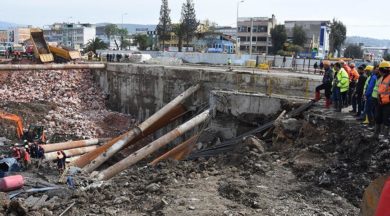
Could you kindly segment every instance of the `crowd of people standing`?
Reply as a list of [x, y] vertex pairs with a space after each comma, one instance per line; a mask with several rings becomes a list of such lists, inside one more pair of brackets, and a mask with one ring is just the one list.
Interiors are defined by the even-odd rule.
[[325, 60], [323, 62], [324, 71], [322, 84], [316, 87], [315, 101], [319, 101], [321, 97], [320, 91], [324, 89], [325, 95], [325, 107], [328, 108], [333, 104], [336, 112], [342, 112], [342, 109], [352, 105], [352, 109], [348, 112], [356, 116], [357, 120], [362, 121], [363, 124], [367, 124], [375, 128], [374, 138], [378, 138], [381, 131], [387, 136], [389, 132], [390, 122], [390, 75], [390, 62], [384, 61], [375, 66], [362, 64], [356, 70], [355, 63], [348, 64], [343, 61], [337, 62], [333, 64], [329, 61]]

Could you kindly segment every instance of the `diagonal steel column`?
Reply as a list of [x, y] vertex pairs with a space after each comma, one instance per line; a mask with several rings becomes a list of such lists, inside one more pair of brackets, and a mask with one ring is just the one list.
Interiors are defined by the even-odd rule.
[[160, 119], [170, 111], [183, 102], [200, 88], [199, 84], [191, 87], [177, 97], [142, 123], [137, 127], [135, 127], [124, 135], [124, 136], [117, 141], [109, 148], [103, 153], [96, 158], [89, 164], [82, 169], [87, 172], [91, 172], [98, 168], [101, 165], [115, 154], [125, 147], [128, 143], [135, 139], [136, 137], [149, 128]]
[[183, 124], [156, 140], [144, 147], [117, 163], [108, 168], [100, 173], [99, 172], [98, 179], [101, 180], [107, 180], [141, 160], [162, 147], [166, 145], [178, 137], [182, 135], [186, 132], [192, 129], [203, 122], [207, 120], [210, 116], [210, 110], [207, 110], [202, 113]]

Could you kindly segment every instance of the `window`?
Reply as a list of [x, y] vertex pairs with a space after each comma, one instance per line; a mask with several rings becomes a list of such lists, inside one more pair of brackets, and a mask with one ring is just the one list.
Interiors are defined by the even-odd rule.
[[239, 26], [238, 28], [238, 32], [248, 32], [248, 27], [246, 26]]
[[252, 37], [252, 41], [255, 42], [256, 42], [256, 37]]
[[254, 28], [254, 32], [267, 32], [268, 28], [267, 26], [255, 26]]
[[268, 41], [267, 40], [267, 38], [265, 37], [257, 37], [257, 41], [262, 42]]
[[247, 41], [247, 37], [240, 37], [240, 41], [242, 42], [246, 42]]

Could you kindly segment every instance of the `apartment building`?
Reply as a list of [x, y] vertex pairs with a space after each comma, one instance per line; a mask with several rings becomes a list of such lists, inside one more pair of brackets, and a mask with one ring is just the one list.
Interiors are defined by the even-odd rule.
[[276, 19], [273, 14], [271, 18], [265, 17], [256, 17], [242, 18], [238, 18], [237, 27], [237, 39], [240, 49], [240, 53], [255, 54], [261, 54], [266, 53], [267, 55], [269, 50], [272, 46], [271, 35], [271, 30], [276, 24]]

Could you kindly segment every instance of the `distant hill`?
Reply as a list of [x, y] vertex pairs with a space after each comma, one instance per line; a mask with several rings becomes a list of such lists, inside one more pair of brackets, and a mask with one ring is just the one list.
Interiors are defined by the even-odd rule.
[[21, 25], [13, 23], [5, 22], [0, 21], [0, 30], [6, 30], [12, 27], [19, 26]]
[[[156, 27], [156, 25], [146, 24], [128, 24], [124, 23], [123, 26], [123, 27], [127, 29], [130, 34], [134, 34], [142, 30], [142, 31], [147, 29], [147, 31], [154, 31]], [[109, 24], [107, 23], [97, 23], [96, 26], [103, 26]], [[122, 26], [122, 24], [116, 24], [120, 29]], [[136, 30], [138, 29], [139, 31]]]
[[349, 43], [356, 44], [362, 43], [365, 45], [363, 46], [378, 47], [389, 47], [390, 49], [390, 40], [379, 39], [364, 37], [354, 36], [350, 36], [352, 37], [347, 37], [346, 44], [351, 44]]

